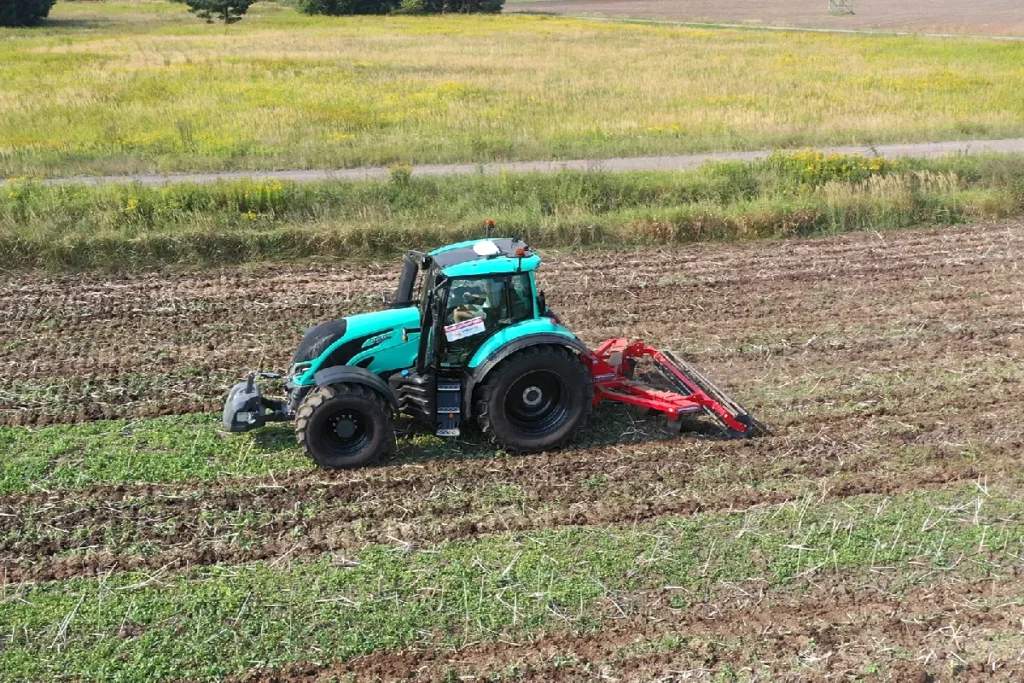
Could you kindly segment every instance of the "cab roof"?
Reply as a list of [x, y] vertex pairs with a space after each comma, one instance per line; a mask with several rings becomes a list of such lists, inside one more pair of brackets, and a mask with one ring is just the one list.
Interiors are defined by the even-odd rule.
[[[514, 238], [485, 238], [448, 245], [430, 252], [429, 256], [447, 277], [464, 277], [469, 276], [533, 271], [539, 266], [541, 258], [531, 250], [525, 242]], [[516, 254], [519, 249], [525, 250], [523, 256]]]

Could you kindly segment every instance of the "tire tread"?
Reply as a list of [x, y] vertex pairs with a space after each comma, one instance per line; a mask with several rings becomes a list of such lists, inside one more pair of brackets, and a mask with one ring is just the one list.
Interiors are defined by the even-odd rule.
[[396, 445], [391, 408], [387, 400], [378, 392], [364, 385], [340, 383], [332, 385], [319, 386], [309, 391], [296, 414], [295, 423], [296, 439], [305, 454], [320, 465], [318, 460], [312, 451], [307, 434], [310, 419], [318, 408], [331, 399], [352, 395], [372, 400], [379, 406], [384, 416], [382, 447], [381, 455], [389, 455], [393, 453]]
[[575, 367], [579, 372], [580, 383], [585, 389], [585, 402], [582, 416], [577, 422], [573, 429], [548, 448], [558, 448], [575, 439], [582, 430], [593, 410], [594, 389], [590, 373], [577, 356], [564, 347], [546, 344], [539, 344], [528, 347], [509, 356], [488, 373], [484, 380], [475, 390], [473, 406], [479, 428], [492, 444], [500, 445], [514, 452], [524, 452], [520, 449], [501, 443], [495, 433], [490, 414], [490, 405], [495, 385], [503, 374], [526, 358], [542, 355], [561, 356], [561, 360], [568, 367]]

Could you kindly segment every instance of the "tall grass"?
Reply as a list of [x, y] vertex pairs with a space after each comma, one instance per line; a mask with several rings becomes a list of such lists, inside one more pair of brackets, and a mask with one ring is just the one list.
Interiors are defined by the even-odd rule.
[[602, 244], [660, 244], [700, 240], [798, 236], [864, 229], [885, 229], [1024, 214], [1024, 156], [960, 157], [938, 161], [891, 161], [809, 153], [775, 155], [761, 162], [712, 164], [691, 172], [514, 174], [413, 178], [398, 172], [388, 181], [297, 183], [245, 181], [151, 187], [138, 184], [96, 186], [54, 185], [22, 180], [0, 189], [0, 261], [10, 269], [122, 269], [179, 264], [193, 266], [316, 257], [390, 256], [406, 248], [426, 248], [479, 235], [485, 219], [495, 218], [502, 233], [522, 236], [538, 247]]
[[533, 16], [360, 17], [305, 17], [283, 4], [256, 3], [243, 22], [227, 28], [199, 23], [178, 4], [156, 1], [111, 0], [101, 3], [57, 3], [48, 27], [30, 31], [0, 30], [0, 176], [185, 170], [347, 166], [401, 162], [443, 162], [661, 154], [718, 150], [1024, 135], [1024, 45], [969, 40], [799, 34], [602, 23]]

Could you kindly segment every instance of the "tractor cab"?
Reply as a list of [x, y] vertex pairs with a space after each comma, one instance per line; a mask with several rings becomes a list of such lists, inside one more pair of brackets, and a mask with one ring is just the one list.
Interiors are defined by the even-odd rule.
[[494, 334], [539, 317], [540, 313], [533, 274], [541, 260], [525, 243], [512, 239], [486, 239], [453, 245], [431, 253], [424, 294], [421, 299], [422, 328], [427, 332], [421, 339], [417, 367], [457, 371], [466, 367], [482, 344]]
[[[464, 399], [466, 388], [472, 389], [482, 376], [481, 366], [498, 352], [506, 355], [523, 345], [522, 340], [534, 340], [537, 334], [557, 334], [563, 342], [580, 344], [571, 332], [558, 324], [554, 316], [546, 307], [543, 294], [537, 291], [534, 273], [541, 260], [523, 241], [507, 238], [488, 238], [454, 244], [428, 253], [407, 252], [392, 306], [418, 306], [420, 315], [419, 344], [414, 366], [391, 376], [389, 386], [398, 398], [400, 410], [434, 425], [439, 435], [458, 436], [461, 421], [473, 414], [472, 402]], [[417, 282], [419, 286], [419, 301], [414, 297]]]

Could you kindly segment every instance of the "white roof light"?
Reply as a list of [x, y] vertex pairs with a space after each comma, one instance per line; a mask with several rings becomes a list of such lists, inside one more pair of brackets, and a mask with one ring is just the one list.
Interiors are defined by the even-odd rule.
[[479, 256], [484, 257], [495, 256], [501, 253], [499, 248], [493, 241], [487, 240], [482, 240], [474, 244], [473, 251]]

